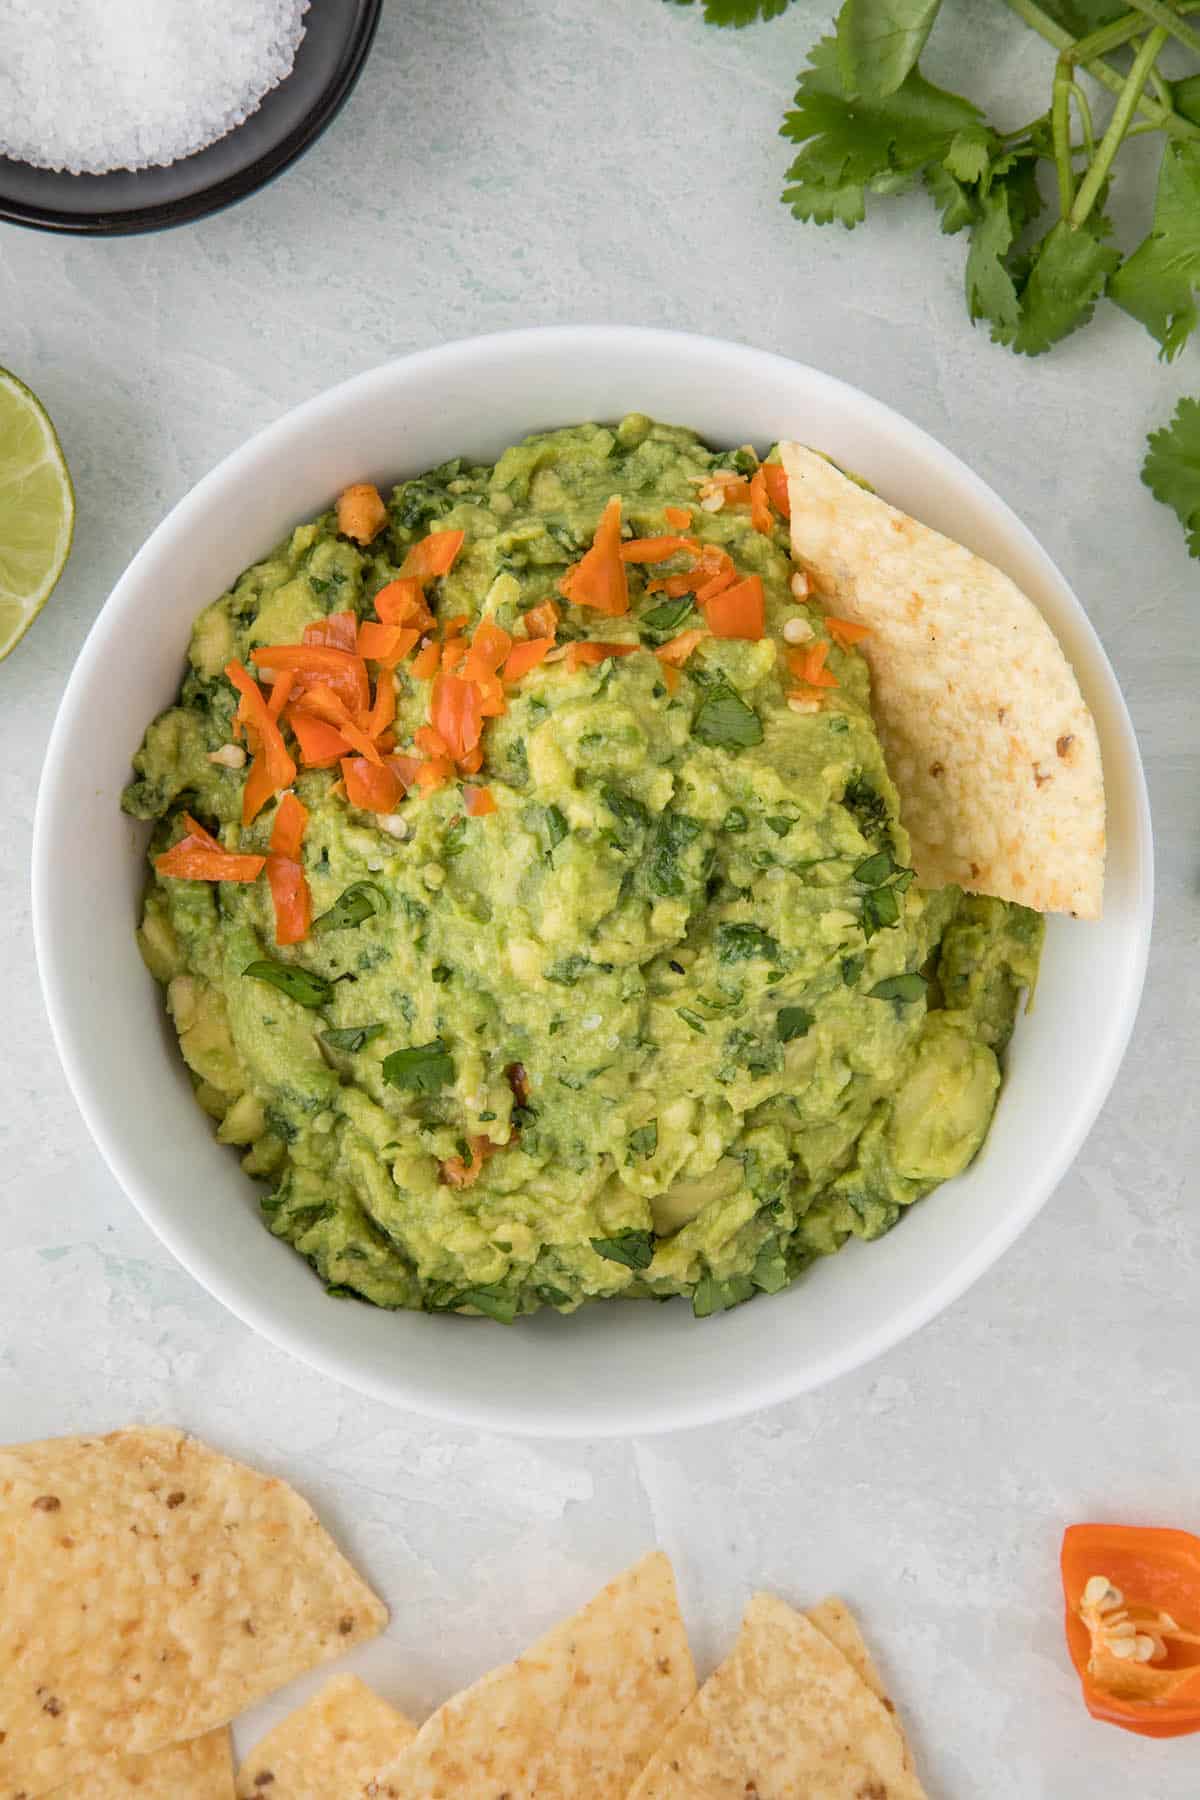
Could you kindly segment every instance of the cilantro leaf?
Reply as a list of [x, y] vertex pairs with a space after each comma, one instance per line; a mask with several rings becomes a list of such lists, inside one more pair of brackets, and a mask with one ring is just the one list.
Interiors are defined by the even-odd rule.
[[1168, 141], [1161, 164], [1151, 233], [1109, 280], [1108, 295], [1126, 311], [1139, 320], [1160, 344], [1162, 357], [1169, 361], [1177, 355], [1197, 323], [1198, 313], [1195, 291], [1200, 285], [1200, 143]]
[[1173, 508], [1185, 530], [1190, 555], [1200, 558], [1200, 398], [1184, 398], [1180, 402], [1170, 425], [1150, 434], [1148, 453], [1142, 468], [1142, 479], [1158, 500]]
[[647, 1230], [627, 1229], [607, 1238], [591, 1238], [591, 1247], [602, 1257], [637, 1271], [647, 1269], [652, 1262], [656, 1245], [653, 1232]]
[[711, 747], [734, 750], [756, 745], [763, 740], [763, 727], [757, 714], [728, 683], [723, 681], [710, 689], [695, 716], [692, 727], [693, 735], [701, 742]]
[[846, 91], [870, 100], [879, 100], [896, 92], [915, 65], [941, 7], [941, 0], [844, 0], [836, 22], [836, 39], [843, 82]]
[[333, 992], [333, 985], [329, 980], [295, 964], [283, 964], [270, 959], [254, 960], [242, 970], [242, 974], [272, 986], [300, 1005], [312, 1009], [322, 1006], [328, 1002]]
[[1013, 350], [1031, 356], [1041, 354], [1092, 319], [1096, 302], [1121, 259], [1118, 251], [1102, 242], [1112, 228], [1106, 216], [1095, 211], [1083, 226], [1073, 227], [1061, 218], [1041, 240], [1034, 253], [1032, 267], [1021, 294], [1021, 321], [1011, 341]]
[[1196, 74], [1173, 84], [1172, 96], [1176, 110], [1192, 123], [1200, 124], [1200, 74]]
[[801, 75], [794, 110], [786, 114], [781, 134], [803, 147], [789, 168], [784, 198], [796, 217], [824, 224], [836, 220], [851, 228], [865, 217], [866, 193], [897, 192], [910, 185], [924, 169], [943, 162], [952, 144], [959, 140], [956, 159], [966, 155], [965, 140], [989, 141], [980, 112], [971, 102], [931, 85], [913, 68], [894, 92], [879, 100], [848, 96], [842, 83], [837, 42], [825, 37], [810, 52], [810, 66]]
[[383, 1061], [382, 1072], [384, 1079], [395, 1087], [420, 1093], [434, 1093], [455, 1079], [453, 1058], [446, 1052], [442, 1039], [435, 1039], [424, 1045], [411, 1047], [393, 1052]]
[[1015, 235], [1007, 186], [997, 185], [977, 203], [964, 277], [968, 313], [973, 322], [984, 319], [990, 322], [995, 341], [1011, 341], [1020, 323], [1020, 300], [1006, 260]]
[[[704, 16], [707, 23], [720, 26], [742, 27], [763, 20], [768, 20], [783, 15], [791, 0], [703, 0]], [[672, 0], [675, 4], [690, 5], [694, 0]]]

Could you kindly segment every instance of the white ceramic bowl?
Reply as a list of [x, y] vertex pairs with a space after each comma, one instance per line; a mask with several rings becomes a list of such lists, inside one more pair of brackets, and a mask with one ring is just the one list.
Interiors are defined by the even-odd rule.
[[[297, 408], [231, 455], [174, 508], [135, 558], [100, 614], [71, 676], [47, 752], [36, 821], [32, 885], [38, 957], [50, 1019], [69, 1080], [92, 1134], [118, 1181], [179, 1261], [241, 1319], [315, 1367], [381, 1399], [447, 1420], [534, 1434], [599, 1438], [698, 1425], [770, 1405], [870, 1360], [945, 1308], [1001, 1254], [1050, 1195], [1094, 1120], [1120, 1065], [1142, 988], [1152, 913], [1151, 835], [1144, 779], [1129, 719], [1105, 653], [1064, 579], [1011, 511], [948, 451], [881, 404], [829, 376], [766, 353], [702, 338], [636, 328], [542, 329], [475, 339], [417, 354], [356, 378]], [[998, 1112], [984, 1150], [968, 1172], [917, 1205], [890, 1236], [819, 1263], [790, 1291], [699, 1322], [685, 1305], [594, 1305], [567, 1319], [547, 1314], [506, 1329], [487, 1321], [384, 1312], [327, 1297], [304, 1261], [260, 1224], [257, 1193], [196, 1105], [161, 1000], [134, 947], [147, 833], [118, 810], [142, 726], [176, 694], [192, 617], [297, 522], [319, 511], [352, 479], [387, 483], [464, 452], [487, 458], [530, 431], [633, 410], [692, 426], [718, 445], [799, 435], [865, 475], [892, 501], [998, 563], [1037, 601], [1068, 651], [1100, 730], [1109, 805], [1109, 859], [1103, 923], [1050, 922], [1035, 1012], [1018, 1023]]]

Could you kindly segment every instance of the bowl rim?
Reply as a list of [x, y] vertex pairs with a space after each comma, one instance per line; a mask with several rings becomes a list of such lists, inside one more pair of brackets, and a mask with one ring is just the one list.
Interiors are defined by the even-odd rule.
[[[282, 414], [222, 458], [165, 515], [129, 563], [94, 620], [68, 680], [46, 746], [34, 818], [31, 883], [35, 952], [51, 1031], [71, 1092], [102, 1157], [125, 1195], [180, 1265], [240, 1321], [308, 1366], [375, 1399], [450, 1424], [548, 1439], [620, 1438], [694, 1428], [756, 1413], [862, 1367], [912, 1334], [958, 1299], [1013, 1243], [1055, 1191], [1093, 1125], [1120, 1069], [1137, 1016], [1149, 956], [1154, 894], [1152, 829], [1145, 775], [1129, 712], [1107, 654], [1082, 604], [1057, 566], [1013, 510], [961, 459], [901, 413], [838, 377], [773, 352], [708, 336], [640, 326], [546, 325], [461, 338], [395, 358], [326, 389]], [[1074, 611], [1076, 625], [1091, 641], [1096, 673], [1107, 685], [1111, 714], [1106, 748], [1116, 749], [1129, 785], [1134, 871], [1124, 1012], [1102, 1065], [1092, 1065], [1075, 1104], [1075, 1122], [1026, 1188], [945, 1274], [880, 1319], [859, 1328], [850, 1343], [815, 1356], [801, 1369], [765, 1369], [745, 1396], [708, 1400], [703, 1392], [645, 1399], [634, 1422], [576, 1414], [539, 1418], [536, 1403], [433, 1400], [400, 1369], [383, 1378], [359, 1358], [312, 1344], [302, 1321], [294, 1324], [237, 1285], [219, 1258], [197, 1250], [141, 1180], [118, 1134], [109, 1132], [102, 1094], [73, 1038], [71, 996], [64, 982], [49, 921], [55, 845], [54, 816], [68, 804], [76, 777], [66, 754], [77, 700], [91, 669], [137, 605], [141, 572], [162, 543], [206, 513], [211, 495], [301, 429], [318, 429], [325, 413], [339, 413], [400, 369], [457, 372], [474, 357], [525, 350], [559, 356], [631, 347], [634, 342], [668, 356], [673, 349], [743, 361], [758, 373], [796, 371], [854, 407], [874, 426], [897, 428], [974, 492], [1010, 541], [1032, 550], [1051, 570]]]
[[[370, 53], [382, 14], [382, 0], [362, 0], [364, 9], [348, 34], [332, 79], [316, 94], [310, 107], [282, 138], [235, 172], [218, 178], [185, 197], [124, 208], [101, 207], [79, 212], [12, 198], [3, 192], [3, 170], [16, 164], [0, 155], [0, 222], [59, 234], [104, 237], [145, 234], [182, 226], [219, 213], [270, 184], [312, 147], [339, 114], [355, 87]], [[238, 129], [191, 154], [200, 156], [235, 137]], [[104, 180], [105, 176], [71, 175], [72, 181]], [[144, 171], [127, 171], [153, 177], [156, 166]], [[40, 171], [61, 178], [65, 171]], [[270, 102], [269, 91], [260, 106]]]

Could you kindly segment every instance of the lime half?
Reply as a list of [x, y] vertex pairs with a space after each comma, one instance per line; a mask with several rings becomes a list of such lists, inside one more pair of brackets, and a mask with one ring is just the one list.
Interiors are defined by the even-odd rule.
[[41, 403], [23, 383], [0, 368], [0, 661], [9, 653], [24, 634], [54, 589], [70, 552], [74, 520], [74, 497], [70, 477], [56, 433]]

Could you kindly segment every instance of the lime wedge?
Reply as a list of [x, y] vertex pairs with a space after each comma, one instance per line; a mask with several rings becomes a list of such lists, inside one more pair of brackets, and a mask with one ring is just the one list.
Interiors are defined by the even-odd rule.
[[35, 395], [13, 375], [0, 368], [0, 660], [7, 656], [31, 624], [56, 585], [71, 549], [74, 518], [74, 493], [65, 460], [51, 421]]

